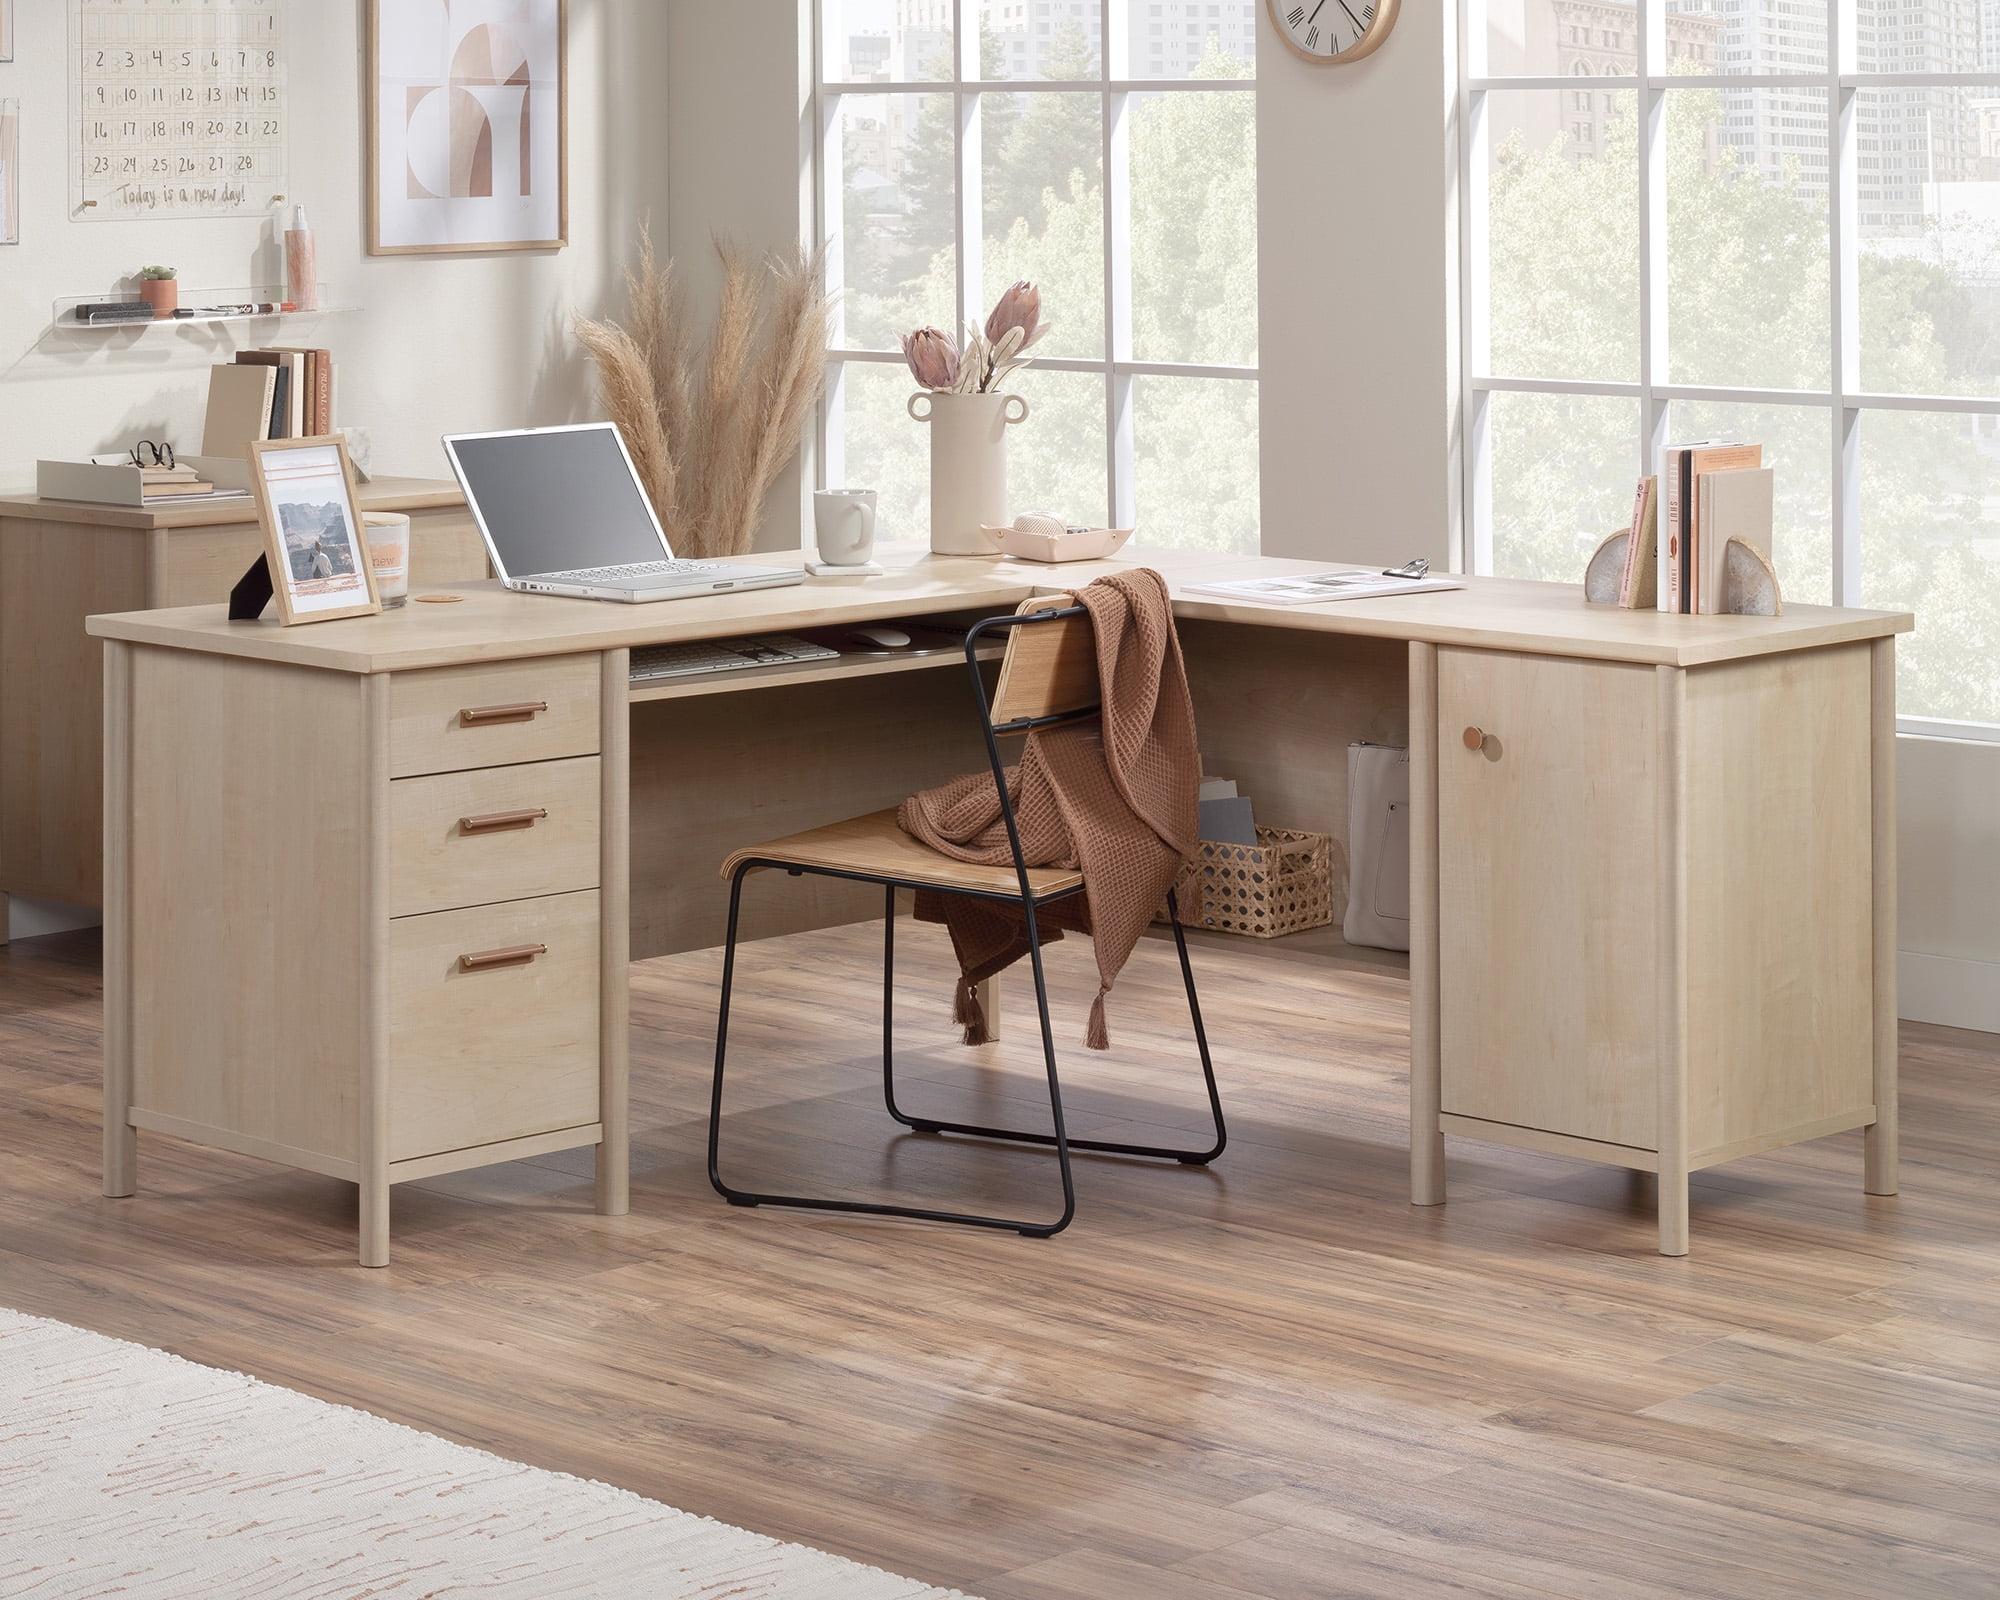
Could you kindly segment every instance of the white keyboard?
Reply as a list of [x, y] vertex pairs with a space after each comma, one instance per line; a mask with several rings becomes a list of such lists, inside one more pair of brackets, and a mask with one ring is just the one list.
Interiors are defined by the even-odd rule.
[[630, 680], [635, 683], [760, 667], [836, 659], [840, 652], [794, 636], [772, 635], [743, 638], [636, 647], [631, 651]]
[[586, 583], [670, 575], [703, 573], [715, 570], [718, 563], [671, 559], [652, 562], [604, 566], [538, 575], [542, 581], [553, 580], [572, 583]]

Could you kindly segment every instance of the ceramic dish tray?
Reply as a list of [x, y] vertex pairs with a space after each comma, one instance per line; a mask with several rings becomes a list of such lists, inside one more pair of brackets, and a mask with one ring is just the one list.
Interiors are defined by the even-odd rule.
[[1021, 559], [1046, 563], [1061, 563], [1100, 559], [1115, 553], [1132, 537], [1133, 529], [1086, 529], [1054, 534], [1023, 531], [1014, 527], [996, 528], [988, 526], [983, 529], [1004, 554]]

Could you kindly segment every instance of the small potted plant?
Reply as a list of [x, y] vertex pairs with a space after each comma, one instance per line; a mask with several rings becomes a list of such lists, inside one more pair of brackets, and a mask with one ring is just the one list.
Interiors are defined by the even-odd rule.
[[178, 306], [177, 269], [163, 266], [146, 266], [138, 273], [140, 297], [153, 308], [153, 314], [156, 319], [169, 317]]

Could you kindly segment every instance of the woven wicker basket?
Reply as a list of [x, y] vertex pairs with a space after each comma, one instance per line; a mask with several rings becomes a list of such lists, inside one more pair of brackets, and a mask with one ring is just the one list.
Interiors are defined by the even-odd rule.
[[1333, 844], [1329, 835], [1259, 826], [1255, 846], [1204, 840], [1176, 883], [1176, 898], [1184, 924], [1267, 939], [1327, 925], [1333, 921]]

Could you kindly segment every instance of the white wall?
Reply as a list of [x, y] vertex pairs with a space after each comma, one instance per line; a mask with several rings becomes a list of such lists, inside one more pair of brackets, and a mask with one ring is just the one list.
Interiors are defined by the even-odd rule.
[[[571, 0], [569, 8], [569, 246], [558, 252], [372, 259], [365, 254], [365, 38], [361, 0], [290, 0], [286, 14], [292, 129], [288, 194], [309, 206], [330, 303], [359, 307], [351, 314], [282, 326], [284, 340], [324, 343], [337, 354], [339, 422], [371, 430], [376, 471], [445, 476], [441, 432], [555, 422], [594, 414], [594, 386], [565, 329], [573, 312], [609, 308], [643, 210], [664, 224], [668, 209], [667, 10], [658, 0]], [[110, 292], [142, 264], [175, 264], [186, 291], [282, 281], [282, 259], [263, 220], [72, 222], [68, 219], [66, 7], [61, 0], [16, 0], [15, 62], [0, 65], [0, 97], [19, 98], [22, 112], [22, 244], [0, 248], [0, 488], [31, 487], [35, 459], [126, 447], [139, 437], [198, 441], [209, 366], [278, 336], [275, 325], [61, 336], [48, 332], [57, 297]], [[15, 900], [10, 921], [16, 938], [96, 918]]]
[[1421, 553], [1443, 567], [1456, 552], [1458, 371], [1455, 149], [1451, 128], [1456, 89], [1455, 19], [1445, 0], [1404, 5], [1389, 40], [1374, 55], [1347, 66], [1312, 65], [1284, 50], [1267, 21], [1260, 31], [1258, 114], [1262, 545], [1268, 554], [1390, 564]]
[[[676, 153], [667, 230], [676, 263], [704, 328], [713, 311], [721, 276], [714, 240], [725, 238], [763, 255], [796, 249], [810, 233], [811, 76], [807, 58], [811, 27], [811, 0], [667, 0], [666, 88], [669, 147]], [[804, 462], [795, 460], [772, 487], [754, 547], [764, 550], [801, 548], [812, 478]]]
[[[340, 422], [372, 430], [376, 471], [442, 476], [441, 431], [567, 420], [587, 413], [593, 399], [588, 373], [565, 331], [573, 309], [600, 310], [628, 252], [640, 210], [667, 213], [666, 12], [657, 0], [572, 0], [569, 9], [569, 241], [561, 252], [369, 259], [366, 255], [363, 7], [359, 0], [290, 0], [286, 13], [292, 127], [288, 195], [308, 205], [331, 303], [360, 307], [352, 314], [283, 326], [284, 340], [325, 343], [338, 357]], [[209, 365], [279, 336], [275, 325], [88, 335], [50, 334], [51, 304], [57, 297], [115, 291], [142, 264], [177, 265], [184, 291], [282, 281], [282, 257], [264, 220], [70, 222], [68, 216], [66, 7], [61, 0], [17, 0], [16, 62], [0, 65], [0, 95], [22, 100], [22, 244], [0, 250], [0, 485], [30, 485], [35, 458], [124, 447], [140, 436], [197, 439]]]
[[2000, 744], [1906, 737], [1898, 741], [1900, 1010], [1904, 1017], [2000, 1032]]

